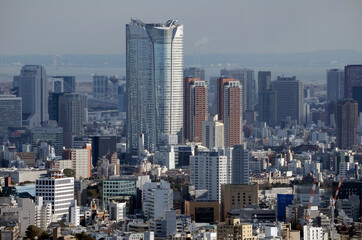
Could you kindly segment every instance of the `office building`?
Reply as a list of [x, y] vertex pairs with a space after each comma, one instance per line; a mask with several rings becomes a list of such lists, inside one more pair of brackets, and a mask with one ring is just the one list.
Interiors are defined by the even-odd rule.
[[0, 135], [4, 135], [8, 132], [7, 128], [10, 127], [21, 127], [22, 125], [22, 99], [13, 95], [0, 95], [0, 113], [1, 111], [0, 120]]
[[344, 97], [347, 98], [352, 98], [352, 88], [355, 87], [362, 87], [362, 65], [348, 65], [346, 66], [345, 66], [344, 70], [345, 78], [344, 76], [345, 81], [344, 90], [345, 94]]
[[62, 127], [65, 134], [69, 134], [77, 136], [82, 136], [84, 132], [83, 127], [83, 122], [85, 122], [87, 118], [87, 97], [88, 96], [74, 93], [68, 93], [59, 97], [59, 126]]
[[185, 145], [176, 145], [174, 148], [174, 156], [175, 166], [176, 168], [180, 168], [184, 166], [189, 166], [190, 161], [190, 157], [193, 155], [193, 151], [192, 147]]
[[208, 94], [206, 82], [202, 81], [198, 78], [185, 78], [184, 81], [184, 140], [189, 141], [202, 142], [202, 122], [207, 120], [208, 110]]
[[92, 139], [92, 163], [94, 167], [97, 166], [97, 161], [108, 153], [112, 153], [117, 152], [116, 147], [116, 136], [93, 136]]
[[74, 199], [74, 180], [73, 176], [68, 178], [51, 178], [37, 179], [35, 184], [36, 190], [36, 197], [43, 197], [44, 203], [51, 203], [52, 214], [54, 214], [58, 220], [65, 219], [69, 216], [69, 209]]
[[344, 99], [338, 101], [335, 106], [335, 113], [336, 135], [336, 146], [342, 149], [345, 149], [356, 144], [356, 139], [358, 119], [358, 103], [351, 99]]
[[227, 218], [226, 221], [217, 225], [217, 240], [232, 239], [250, 240], [254, 240], [258, 239], [258, 237], [253, 235], [253, 225], [248, 223], [243, 223], [239, 220], [241, 219], [233, 218]]
[[259, 71], [258, 74], [258, 121], [261, 122], [266, 122], [269, 126], [274, 127], [276, 124], [276, 118], [277, 114], [276, 113], [277, 109], [276, 104], [276, 92], [272, 90], [271, 81], [271, 72], [269, 71]]
[[185, 201], [185, 215], [191, 216], [191, 220], [196, 222], [197, 223], [212, 223], [219, 222], [220, 220], [220, 205], [219, 201]]
[[224, 119], [224, 84], [230, 81], [236, 81], [232, 78], [230, 78], [222, 77], [217, 79], [217, 112], [218, 120], [223, 121]]
[[280, 221], [285, 222], [286, 220], [286, 207], [291, 204], [293, 204], [294, 195], [292, 194], [277, 194], [277, 220]]
[[93, 98], [102, 99], [108, 99], [110, 95], [109, 92], [109, 90], [111, 83], [108, 76], [102, 75], [93, 75], [93, 88], [92, 92], [93, 94]]
[[119, 79], [117, 75], [113, 75], [109, 77], [110, 84], [108, 90], [108, 95], [110, 99], [117, 100], [118, 98], [118, 93]]
[[83, 149], [67, 149], [63, 150], [62, 159], [65, 160], [71, 160], [72, 165], [72, 169], [74, 169], [76, 173], [75, 178], [78, 179], [86, 179], [90, 177], [91, 168], [90, 155], [89, 157], [90, 152], [91, 151], [85, 148]]
[[62, 92], [59, 93], [49, 92], [48, 105], [49, 120], [55, 120], [59, 125], [59, 100], [60, 96], [62, 96], [65, 94]]
[[244, 145], [234, 145], [233, 149], [232, 150], [232, 183], [235, 184], [248, 184], [249, 182], [249, 150], [244, 148]]
[[242, 87], [239, 81], [229, 81], [224, 84], [224, 95], [223, 99], [224, 101], [223, 105], [224, 109], [223, 113], [224, 133], [225, 140], [224, 141], [226, 147], [232, 147], [236, 144], [241, 144], [243, 135], [242, 128], [243, 115], [242, 112]]
[[202, 145], [210, 149], [217, 149], [225, 146], [224, 141], [224, 125], [222, 122], [218, 121], [218, 116], [216, 115], [214, 116], [209, 116], [209, 117], [208, 121], [206, 121], [202, 122]]
[[190, 181], [192, 185], [195, 185], [196, 190], [207, 189], [207, 199], [214, 201], [221, 201], [221, 185], [227, 183], [227, 156], [221, 156], [216, 152], [200, 152], [195, 156], [191, 156], [190, 161]]
[[345, 95], [344, 88], [345, 81], [344, 78], [344, 71], [339, 69], [331, 69], [327, 70], [327, 102], [337, 101], [344, 98], [344, 93]]
[[148, 182], [143, 185], [142, 196], [142, 207], [144, 214], [147, 219], [153, 219], [162, 218], [165, 210], [169, 210], [173, 209], [173, 191], [170, 187], [170, 183], [165, 181], [161, 180], [161, 182]]
[[125, 83], [118, 85], [118, 109], [119, 113], [126, 113], [127, 111], [127, 98], [126, 89], [126, 85]]
[[155, 152], [162, 139], [162, 135], [179, 135], [181, 140], [183, 121], [183, 26], [176, 23], [176, 20], [169, 20], [164, 24], [144, 23], [139, 20], [132, 20], [126, 27], [126, 60], [127, 108], [127, 152], [138, 153], [139, 136], [144, 133], [144, 142], [145, 148], [151, 152]]
[[202, 81], [205, 81], [205, 69], [201, 67], [189, 67], [184, 69], [183, 74], [184, 78], [198, 78]]
[[59, 125], [54, 121], [49, 121], [44, 123], [43, 122], [42, 126], [33, 128], [31, 131], [31, 135], [32, 141], [31, 140], [32, 147], [34, 152], [38, 152], [37, 151], [42, 142], [45, 142], [51, 146], [54, 147], [56, 156], [61, 156], [63, 151], [63, 128], [57, 126]]
[[124, 202], [117, 202], [113, 201], [109, 203], [109, 216], [110, 220], [114, 220], [117, 222], [118, 222], [126, 217], [126, 203]]
[[233, 184], [226, 184], [222, 186], [222, 199], [221, 203], [222, 221], [224, 221], [227, 217], [228, 212], [234, 209], [240, 209], [252, 204], [258, 206], [259, 202], [258, 194], [259, 188], [257, 184], [253, 185]]
[[57, 79], [62, 81], [63, 83], [63, 91], [61, 92], [68, 93], [74, 93], [76, 89], [76, 83], [75, 76], [53, 76], [53, 80]]
[[144, 184], [151, 181], [148, 175], [142, 176], [125, 175], [118, 177], [111, 177], [108, 179], [103, 181], [103, 203], [105, 208], [108, 208], [108, 204], [113, 200], [117, 202], [126, 202], [127, 210], [127, 214], [133, 214], [135, 209], [142, 209], [142, 199], [141, 192]]
[[352, 89], [352, 99], [356, 101], [358, 104], [358, 114], [362, 113], [362, 86], [353, 86]]
[[31, 128], [38, 126], [43, 122], [48, 120], [48, 84], [45, 70], [42, 66], [38, 65], [26, 65], [22, 67], [21, 72], [19, 76], [14, 76], [13, 81], [13, 87], [16, 92], [16, 96], [22, 98], [22, 117], [23, 125], [29, 126]]
[[284, 121], [289, 118], [295, 121], [299, 124], [304, 124], [303, 118], [303, 114], [304, 110], [303, 105], [303, 84], [301, 81], [297, 80], [295, 76], [291, 77], [282, 77], [278, 76], [276, 81], [272, 82], [273, 88], [276, 92], [277, 119], [277, 123], [280, 124]]

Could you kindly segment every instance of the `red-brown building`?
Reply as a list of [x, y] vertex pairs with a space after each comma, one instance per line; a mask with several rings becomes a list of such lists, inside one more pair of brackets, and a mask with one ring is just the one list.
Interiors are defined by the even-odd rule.
[[198, 78], [185, 78], [184, 81], [184, 136], [185, 140], [200, 142], [202, 141], [202, 122], [207, 120], [208, 110], [208, 100], [207, 102], [208, 91], [207, 86], [205, 81], [202, 81]]
[[223, 93], [224, 93], [222, 97], [223, 101], [222, 108], [223, 106], [222, 117], [224, 123], [224, 127], [225, 147], [232, 147], [237, 144], [241, 144], [242, 140], [242, 118], [243, 120], [242, 111], [242, 87], [240, 81], [226, 81], [223, 86]]

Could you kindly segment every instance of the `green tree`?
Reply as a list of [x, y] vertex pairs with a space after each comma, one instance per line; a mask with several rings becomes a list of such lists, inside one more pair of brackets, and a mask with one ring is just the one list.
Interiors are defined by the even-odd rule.
[[36, 226], [32, 225], [30, 225], [27, 229], [25, 233], [27, 238], [32, 239], [33, 239], [37, 236], [39, 239], [42, 236], [43, 230]]
[[64, 169], [64, 171], [63, 172], [66, 177], [74, 177], [75, 179], [76, 173], [75, 169]]
[[94, 240], [94, 238], [93, 238], [84, 232], [77, 234], [74, 236], [79, 240]]

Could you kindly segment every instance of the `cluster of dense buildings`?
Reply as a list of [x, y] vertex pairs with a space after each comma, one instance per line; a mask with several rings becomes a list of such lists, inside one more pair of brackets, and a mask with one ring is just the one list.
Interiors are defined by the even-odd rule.
[[205, 70], [201, 67], [183, 68], [183, 26], [172, 20], [162, 24], [146, 24], [136, 19], [126, 25], [127, 43], [126, 53], [127, 67], [126, 77], [121, 79], [116, 76], [94, 75], [91, 91], [80, 88], [72, 76], [53, 76], [48, 80], [44, 67], [37, 65], [24, 65], [19, 76], [14, 76], [13, 87], [7, 95], [0, 95], [0, 165], [0, 177], [2, 188], [0, 200], [0, 239], [15, 239], [26, 236], [28, 227], [34, 226], [54, 238], [74, 239], [75, 234], [86, 234], [95, 239], [305, 239], [360, 239], [362, 235], [361, 213], [362, 209], [362, 97], [362, 65], [347, 65], [344, 70], [332, 69], [327, 71], [327, 85], [305, 85], [295, 77], [278, 77], [272, 82], [271, 71], [258, 71], [256, 80], [252, 69], [222, 69], [219, 76], [205, 79]]

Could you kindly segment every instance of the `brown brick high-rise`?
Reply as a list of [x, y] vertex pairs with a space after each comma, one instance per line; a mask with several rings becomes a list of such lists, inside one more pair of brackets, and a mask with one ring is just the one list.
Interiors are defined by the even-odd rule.
[[232, 147], [237, 144], [241, 144], [242, 140], [242, 121], [243, 117], [242, 112], [242, 87], [240, 81], [229, 81], [224, 84], [223, 89], [224, 93], [222, 99], [223, 97], [223, 116], [222, 118], [224, 123], [224, 127], [225, 147]]
[[185, 78], [184, 81], [184, 136], [185, 140], [200, 142], [202, 141], [202, 122], [207, 120], [208, 110], [208, 94], [206, 82], [202, 81], [198, 78]]

